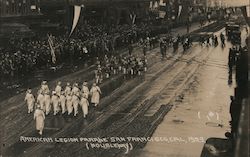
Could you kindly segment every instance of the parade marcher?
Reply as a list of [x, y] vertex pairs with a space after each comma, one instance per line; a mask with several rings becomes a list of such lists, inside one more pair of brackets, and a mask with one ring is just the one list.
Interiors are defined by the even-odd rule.
[[143, 55], [146, 56], [147, 48], [147, 44], [145, 42], [143, 45]]
[[217, 46], [218, 44], [218, 38], [215, 34], [214, 36], [214, 46]]
[[173, 41], [173, 47], [175, 53], [178, 49], [179, 45], [179, 43], [178, 38], [175, 38]]
[[86, 95], [83, 95], [81, 99], [80, 104], [82, 108], [83, 114], [83, 116], [85, 119], [88, 114], [88, 109], [89, 103], [87, 98]]
[[72, 95], [68, 93], [66, 96], [66, 105], [68, 113], [69, 116], [72, 112], [73, 110], [72, 98]]
[[45, 110], [46, 111], [45, 114], [48, 115], [50, 113], [51, 109], [51, 98], [48, 92], [45, 92], [44, 96]]
[[61, 94], [62, 89], [60, 80], [57, 84], [56, 88], [55, 86], [55, 91], [58, 96], [62, 95]]
[[83, 81], [82, 89], [81, 89], [83, 96], [85, 96], [88, 100], [89, 93], [89, 89], [87, 85], [88, 85], [87, 81], [85, 81], [84, 83]]
[[95, 77], [96, 83], [102, 83], [103, 78], [102, 74], [102, 70], [101, 65], [98, 65], [96, 70], [95, 71]]
[[62, 91], [59, 99], [61, 108], [62, 109], [62, 113], [63, 115], [66, 111], [66, 98], [64, 94], [65, 94], [64, 91]]
[[223, 33], [221, 33], [220, 36], [222, 47], [225, 47], [225, 37]]
[[41, 89], [39, 90], [38, 91], [37, 101], [36, 101], [38, 105], [40, 105], [41, 108], [44, 112], [45, 110], [45, 104], [44, 99], [45, 101], [44, 96], [42, 90]]
[[208, 36], [207, 39], [206, 44], [207, 42], [207, 47], [211, 46], [210, 41], [210, 36]]
[[49, 89], [47, 82], [48, 81], [42, 81], [41, 88], [41, 90], [44, 94], [46, 92], [50, 92]]
[[90, 91], [91, 97], [91, 103], [94, 104], [95, 107], [99, 104], [101, 91], [100, 88], [95, 84], [97, 83], [93, 83], [92, 87]]
[[53, 107], [54, 115], [56, 115], [59, 111], [59, 99], [58, 94], [57, 96], [55, 91], [53, 91], [52, 94], [51, 100]]
[[35, 99], [32, 93], [31, 94], [31, 89], [28, 89], [26, 93], [25, 100], [28, 106], [28, 113], [34, 112], [33, 111], [35, 101]]
[[64, 92], [66, 96], [71, 94], [71, 87], [69, 81], [66, 85]]
[[45, 114], [44, 114], [43, 110], [39, 104], [38, 104], [36, 109], [34, 113], [34, 120], [36, 120], [36, 130], [38, 130], [40, 135], [42, 135], [44, 127]]
[[72, 90], [72, 95], [80, 95], [80, 90], [78, 86], [78, 83], [74, 83]]
[[74, 115], [75, 117], [78, 113], [78, 107], [80, 102], [80, 98], [78, 97], [80, 97], [79, 93], [76, 93], [72, 95], [72, 102], [74, 110]]

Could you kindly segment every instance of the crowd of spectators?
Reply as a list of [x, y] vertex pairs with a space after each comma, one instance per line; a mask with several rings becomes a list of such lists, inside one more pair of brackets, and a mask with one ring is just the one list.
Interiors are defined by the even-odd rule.
[[44, 69], [48, 68], [62, 64], [77, 65], [83, 63], [92, 59], [96, 57], [104, 56], [106, 54], [116, 54], [118, 49], [126, 47], [131, 44], [137, 42], [140, 38], [144, 38], [148, 36], [152, 32], [149, 27], [144, 24], [136, 25], [132, 27], [129, 25], [119, 25], [116, 27], [109, 27], [106, 25], [97, 24], [93, 25], [89, 24], [85, 24], [78, 27], [69, 39], [67, 32], [62, 35], [53, 36], [53, 41], [55, 46], [56, 63], [51, 62], [51, 50], [48, 41], [47, 35], [21, 39], [14, 36], [10, 39], [6, 45], [0, 47], [0, 64], [1, 68], [0, 73], [1, 79], [7, 79], [12, 78], [17, 79], [25, 75], [30, 74], [34, 71], [44, 68]]

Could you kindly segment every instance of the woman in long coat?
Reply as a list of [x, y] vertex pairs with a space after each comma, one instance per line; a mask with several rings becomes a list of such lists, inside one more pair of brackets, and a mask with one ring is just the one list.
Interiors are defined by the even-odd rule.
[[62, 91], [59, 99], [60, 99], [60, 104], [62, 111], [62, 113], [63, 115], [66, 111], [66, 98], [64, 94], [65, 94], [64, 91]]
[[54, 114], [55, 116], [59, 111], [59, 100], [60, 102], [58, 95], [57, 96], [55, 91], [53, 91], [52, 94], [51, 101], [53, 106]]
[[91, 103], [94, 104], [95, 107], [99, 104], [101, 91], [100, 88], [95, 84], [97, 83], [93, 83], [92, 87], [90, 91], [91, 97], [92, 95], [91, 99]]
[[47, 115], [50, 113], [51, 109], [51, 98], [48, 92], [45, 92], [44, 97], [45, 108], [46, 114]]
[[31, 94], [31, 89], [28, 89], [25, 97], [25, 100], [28, 106], [28, 113], [34, 112], [33, 111], [35, 101], [35, 99], [32, 93]]
[[83, 114], [83, 116], [85, 119], [88, 113], [88, 109], [89, 103], [87, 99], [86, 95], [83, 94], [82, 98], [81, 99], [80, 104], [82, 108]]
[[68, 113], [69, 116], [72, 112], [73, 110], [72, 98], [71, 94], [67, 94], [66, 97], [66, 105]]
[[37, 107], [34, 114], [34, 120], [36, 120], [36, 130], [38, 130], [40, 135], [42, 135], [44, 127], [45, 114], [44, 114], [43, 110], [42, 110], [40, 105], [37, 105]]
[[74, 111], [74, 115], [75, 117], [78, 113], [78, 106], [80, 102], [79, 95], [80, 94], [75, 94], [72, 96], [72, 100]]
[[83, 96], [87, 97], [85, 98], [88, 99], [89, 93], [89, 89], [87, 85], [87, 82], [85, 81], [82, 86], [82, 89], [81, 89]]
[[45, 110], [45, 104], [44, 99], [45, 101], [43, 93], [40, 89], [38, 92], [37, 100], [37, 104], [40, 105], [41, 108], [44, 112]]

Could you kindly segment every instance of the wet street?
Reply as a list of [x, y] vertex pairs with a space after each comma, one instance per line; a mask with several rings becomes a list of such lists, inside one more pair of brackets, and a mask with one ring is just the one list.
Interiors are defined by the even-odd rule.
[[[211, 46], [202, 46], [195, 42], [191, 48], [184, 52], [181, 47], [177, 52], [173, 53], [172, 47], [167, 50], [167, 59], [162, 59], [158, 47], [148, 52], [148, 72], [143, 76], [125, 80], [121, 75], [115, 76], [101, 84], [100, 86], [104, 94], [102, 97], [100, 106], [96, 109], [90, 108], [90, 114], [88, 118], [84, 120], [81, 111], [77, 117], [64, 116], [62, 115], [54, 116], [50, 115], [46, 117], [44, 136], [50, 138], [65, 137], [127, 137], [132, 136], [145, 137], [152, 136], [153, 140], [164, 137], [166, 140], [150, 141], [146, 143], [145, 147], [141, 147], [134, 143], [134, 149], [127, 156], [124, 149], [115, 150], [115, 154], [110, 150], [104, 150], [98, 151], [85, 149], [85, 145], [70, 143], [65, 144], [59, 143], [24, 143], [19, 141], [20, 136], [36, 136], [33, 115], [28, 115], [26, 107], [23, 101], [24, 97], [24, 93], [19, 94], [1, 102], [1, 127], [5, 128], [3, 131], [4, 136], [3, 143], [7, 156], [30, 156], [33, 154], [39, 154], [39, 156], [54, 156], [61, 155], [86, 156], [119, 156], [160, 157], [164, 156], [168, 157], [200, 157], [204, 149], [208, 149], [212, 154], [217, 153], [212, 144], [205, 145], [205, 142], [210, 139], [225, 139], [224, 133], [230, 130], [229, 122], [230, 120], [229, 108], [230, 102], [230, 95], [233, 95], [235, 82], [228, 84], [228, 52], [231, 45], [228, 41], [225, 48], [221, 48], [220, 43], [217, 47]], [[56, 81], [60, 80], [64, 83], [69, 80], [82, 82], [81, 81], [89, 78], [93, 83], [93, 69], [88, 68], [49, 82], [53, 88]], [[214, 33], [218, 36], [225, 30], [221, 27], [213, 26], [214, 32], [204, 32], [207, 33]], [[184, 27], [172, 32], [175, 34], [185, 34]], [[242, 42], [246, 36], [246, 32], [242, 30]], [[191, 30], [192, 31], [199, 29], [198, 25], [195, 25]], [[135, 54], [142, 55], [141, 50], [137, 49]]]
[[[197, 157], [217, 156], [216, 155], [228, 157], [233, 154], [227, 150], [231, 147], [225, 140], [226, 138], [224, 134], [230, 131], [230, 127], [229, 122], [231, 119], [229, 112], [230, 102], [230, 96], [234, 94], [235, 82], [228, 83], [228, 55], [229, 49], [232, 45], [228, 42], [223, 50], [221, 47], [211, 48], [207, 48], [206, 52], [212, 50], [209, 56], [202, 66], [198, 69], [189, 81], [189, 85], [186, 85], [180, 97], [174, 103], [173, 101], [174, 106], [170, 112], [166, 115], [161, 123], [153, 134], [152, 138], [167, 138], [167, 140], [163, 140], [148, 142], [143, 149], [135, 151], [135, 156], [146, 157], [160, 157], [164, 156], [169, 157]], [[160, 104], [167, 100], [164, 97], [156, 103]], [[247, 33], [243, 30], [242, 35], [243, 41], [244, 41]], [[202, 151], [210, 152], [206, 154], [202, 153]], [[205, 141], [213, 141], [210, 143], [204, 144], [207, 142]]]

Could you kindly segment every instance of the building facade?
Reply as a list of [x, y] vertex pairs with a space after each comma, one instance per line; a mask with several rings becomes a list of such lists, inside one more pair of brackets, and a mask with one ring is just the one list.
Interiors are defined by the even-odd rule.
[[24, 16], [38, 13], [40, 12], [39, 5], [40, 4], [40, 0], [0, 0], [0, 17], [13, 16]]

